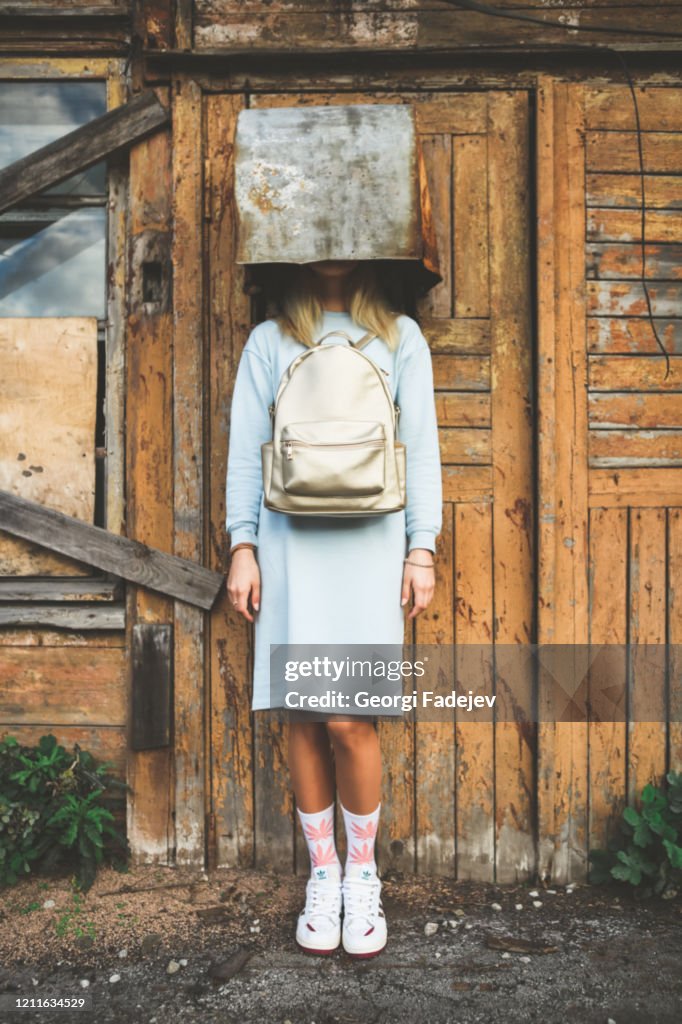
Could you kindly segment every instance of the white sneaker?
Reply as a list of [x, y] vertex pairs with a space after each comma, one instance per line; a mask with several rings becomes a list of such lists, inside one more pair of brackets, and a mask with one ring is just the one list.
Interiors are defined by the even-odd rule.
[[368, 958], [376, 955], [384, 949], [387, 941], [387, 925], [381, 899], [382, 884], [378, 876], [363, 869], [352, 866], [346, 871], [342, 884], [344, 912], [342, 934], [343, 949], [351, 956], [357, 958]]
[[341, 882], [341, 873], [338, 867], [328, 866], [322, 868], [315, 868], [306, 885], [306, 905], [297, 918], [296, 940], [299, 946], [307, 951], [319, 954], [330, 954], [339, 946], [341, 937], [341, 909], [342, 905]]

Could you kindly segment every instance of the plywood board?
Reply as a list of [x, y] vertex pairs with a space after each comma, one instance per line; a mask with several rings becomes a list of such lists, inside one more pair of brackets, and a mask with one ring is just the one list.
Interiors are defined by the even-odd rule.
[[[89, 523], [93, 523], [95, 492], [95, 430], [97, 387], [97, 319], [90, 317], [71, 318], [21, 318], [0, 320], [0, 360], [3, 370], [0, 380], [0, 489], [40, 503]], [[91, 573], [89, 566], [49, 552], [44, 548], [0, 531], [0, 576], [83, 575]]]

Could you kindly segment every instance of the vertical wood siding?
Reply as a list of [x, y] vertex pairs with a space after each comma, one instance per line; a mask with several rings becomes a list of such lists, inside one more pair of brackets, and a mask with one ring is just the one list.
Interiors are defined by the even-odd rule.
[[682, 183], [682, 91], [678, 88], [636, 88], [642, 133], [646, 214], [646, 279], [658, 332], [670, 357], [671, 373], [665, 380], [665, 361], [651, 329], [642, 283], [640, 188], [635, 112], [628, 87], [556, 83], [547, 78], [539, 90], [538, 172], [539, 236], [539, 515], [539, 642], [547, 643], [633, 644], [629, 655], [618, 650], [610, 666], [615, 682], [626, 683], [629, 696], [628, 722], [540, 726], [538, 791], [540, 872], [556, 880], [586, 877], [588, 850], [605, 844], [625, 803], [636, 803], [645, 784], [680, 766], [679, 688], [672, 663], [668, 674], [653, 670], [646, 646], [678, 643], [678, 535], [682, 458], [679, 442], [682, 426], [679, 386], [682, 224], [678, 213]]

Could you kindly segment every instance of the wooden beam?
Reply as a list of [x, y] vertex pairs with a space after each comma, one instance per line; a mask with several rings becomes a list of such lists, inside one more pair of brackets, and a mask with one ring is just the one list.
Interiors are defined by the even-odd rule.
[[11, 626], [53, 628], [62, 628], [71, 631], [94, 630], [125, 630], [125, 609], [123, 604], [93, 604], [76, 607], [69, 605], [29, 603], [25, 605], [0, 605], [0, 627]]
[[63, 18], [76, 19], [98, 18], [107, 19], [119, 18], [127, 20], [130, 16], [129, 4], [118, 4], [113, 2], [106, 6], [99, 4], [75, 5], [71, 7], [25, 3], [0, 3], [0, 18], [43, 18], [53, 20], [58, 20]]
[[134, 540], [113, 534], [102, 528], [95, 526], [5, 491], [0, 491], [0, 529], [115, 574], [131, 581], [207, 610], [211, 608], [224, 579], [224, 574], [207, 569], [196, 563], [161, 551]]
[[0, 172], [0, 212], [58, 183], [131, 145], [167, 124], [170, 117], [169, 112], [160, 101], [152, 89], [110, 111], [15, 162]]
[[45, 577], [37, 579], [15, 577], [0, 578], [0, 602], [114, 602], [123, 596], [122, 580], [118, 579], [113, 580], [85, 578], [53, 579]]

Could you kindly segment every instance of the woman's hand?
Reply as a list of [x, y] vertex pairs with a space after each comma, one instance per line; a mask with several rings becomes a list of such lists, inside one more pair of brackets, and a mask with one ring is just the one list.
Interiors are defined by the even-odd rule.
[[249, 622], [254, 622], [254, 617], [248, 609], [249, 596], [253, 610], [258, 611], [260, 599], [260, 571], [253, 550], [248, 548], [241, 548], [233, 553], [227, 583], [227, 590], [230, 600], [236, 611], [243, 615]]
[[413, 549], [407, 554], [411, 561], [424, 563], [423, 567], [404, 562], [403, 581], [401, 599], [401, 605], [405, 605], [410, 597], [410, 592], [414, 593], [414, 604], [406, 619], [413, 619], [430, 604], [435, 588], [435, 571], [425, 564], [433, 565], [433, 553], [428, 549]]

